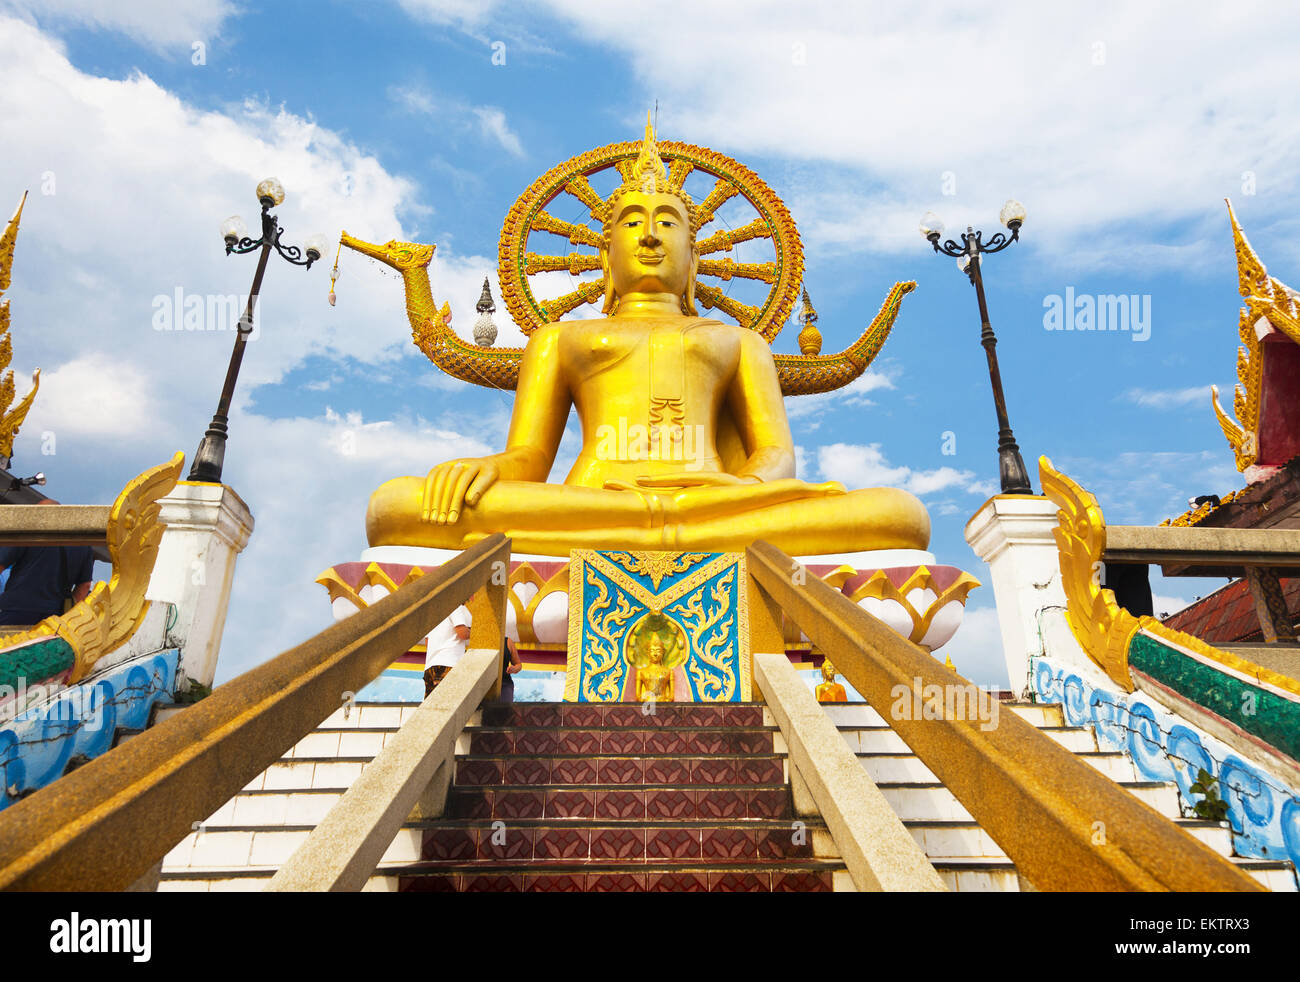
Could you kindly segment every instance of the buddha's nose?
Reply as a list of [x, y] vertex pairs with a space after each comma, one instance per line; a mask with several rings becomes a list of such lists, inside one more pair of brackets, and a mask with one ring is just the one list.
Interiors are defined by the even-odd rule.
[[657, 247], [661, 242], [660, 238], [656, 235], [652, 229], [647, 228], [639, 240], [639, 244], [646, 247]]

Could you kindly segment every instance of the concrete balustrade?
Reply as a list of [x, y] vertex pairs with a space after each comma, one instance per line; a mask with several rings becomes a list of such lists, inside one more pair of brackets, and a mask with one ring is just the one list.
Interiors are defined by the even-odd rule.
[[754, 676], [787, 744], [793, 779], [801, 779], [830, 832], [858, 891], [945, 891], [944, 884], [927, 857], [821, 707], [783, 653], [754, 653]]
[[272, 878], [267, 891], [361, 891], [410, 813], [418, 808], [424, 818], [440, 815], [454, 758], [456, 739], [489, 690], [500, 685], [501, 661], [499, 647], [469, 649], [416, 712], [374, 758], [304, 842]]
[[[747, 550], [747, 568], [757, 587], [750, 596], [768, 609], [758, 615], [764, 623], [781, 611], [792, 618], [868, 702], [887, 717], [893, 730], [1011, 859], [1027, 884], [1038, 890], [1255, 891], [1264, 888], [1243, 871], [1069, 752], [1015, 713], [981, 714], [918, 713], [910, 698], [900, 704], [899, 695], [918, 691], [957, 692], [972, 684], [817, 578], [791, 575], [798, 567], [789, 555], [761, 541]], [[756, 655], [755, 671], [765, 658]]]
[[484, 587], [498, 604], [494, 573], [509, 566], [510, 540], [500, 534], [491, 536], [379, 602], [225, 684], [203, 699], [0, 813], [0, 889], [60, 891], [121, 891], [141, 880], [201, 821], [223, 805], [469, 598]]

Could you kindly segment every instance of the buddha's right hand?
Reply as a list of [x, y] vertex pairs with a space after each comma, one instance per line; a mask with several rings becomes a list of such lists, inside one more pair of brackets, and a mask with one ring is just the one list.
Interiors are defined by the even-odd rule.
[[436, 466], [427, 474], [421, 508], [421, 520], [433, 524], [455, 524], [464, 505], [474, 506], [489, 487], [497, 481], [500, 473], [496, 460], [490, 458], [465, 458], [448, 461]]

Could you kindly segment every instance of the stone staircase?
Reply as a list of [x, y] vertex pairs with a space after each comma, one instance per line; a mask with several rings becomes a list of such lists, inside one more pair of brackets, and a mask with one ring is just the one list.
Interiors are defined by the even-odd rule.
[[[404, 824], [367, 886], [370, 891], [826, 891], [854, 889], [823, 823], [795, 816], [782, 736], [761, 704], [661, 704], [650, 717], [637, 705], [523, 703], [482, 708], [457, 743], [457, 768], [443, 820]], [[346, 714], [340, 709], [180, 843], [165, 859], [160, 890], [258, 890], [291, 854], [416, 706], [408, 704], [362, 704]], [[824, 707], [950, 889], [962, 892], [1019, 890], [1021, 882], [1011, 861], [874, 710], [862, 703]], [[1230, 832], [1215, 823], [1180, 817], [1175, 785], [1139, 781], [1123, 754], [1100, 752], [1090, 729], [1064, 726], [1060, 706], [1003, 704], [1223, 854], [1231, 856]], [[1234, 859], [1272, 890], [1296, 890], [1295, 873], [1289, 863]]]

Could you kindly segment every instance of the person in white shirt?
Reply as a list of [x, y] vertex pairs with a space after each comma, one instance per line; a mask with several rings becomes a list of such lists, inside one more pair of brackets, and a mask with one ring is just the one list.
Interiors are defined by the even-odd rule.
[[437, 625], [427, 637], [426, 667], [424, 677], [427, 697], [465, 653], [472, 623], [470, 612], [466, 606], [461, 605], [445, 620]]

